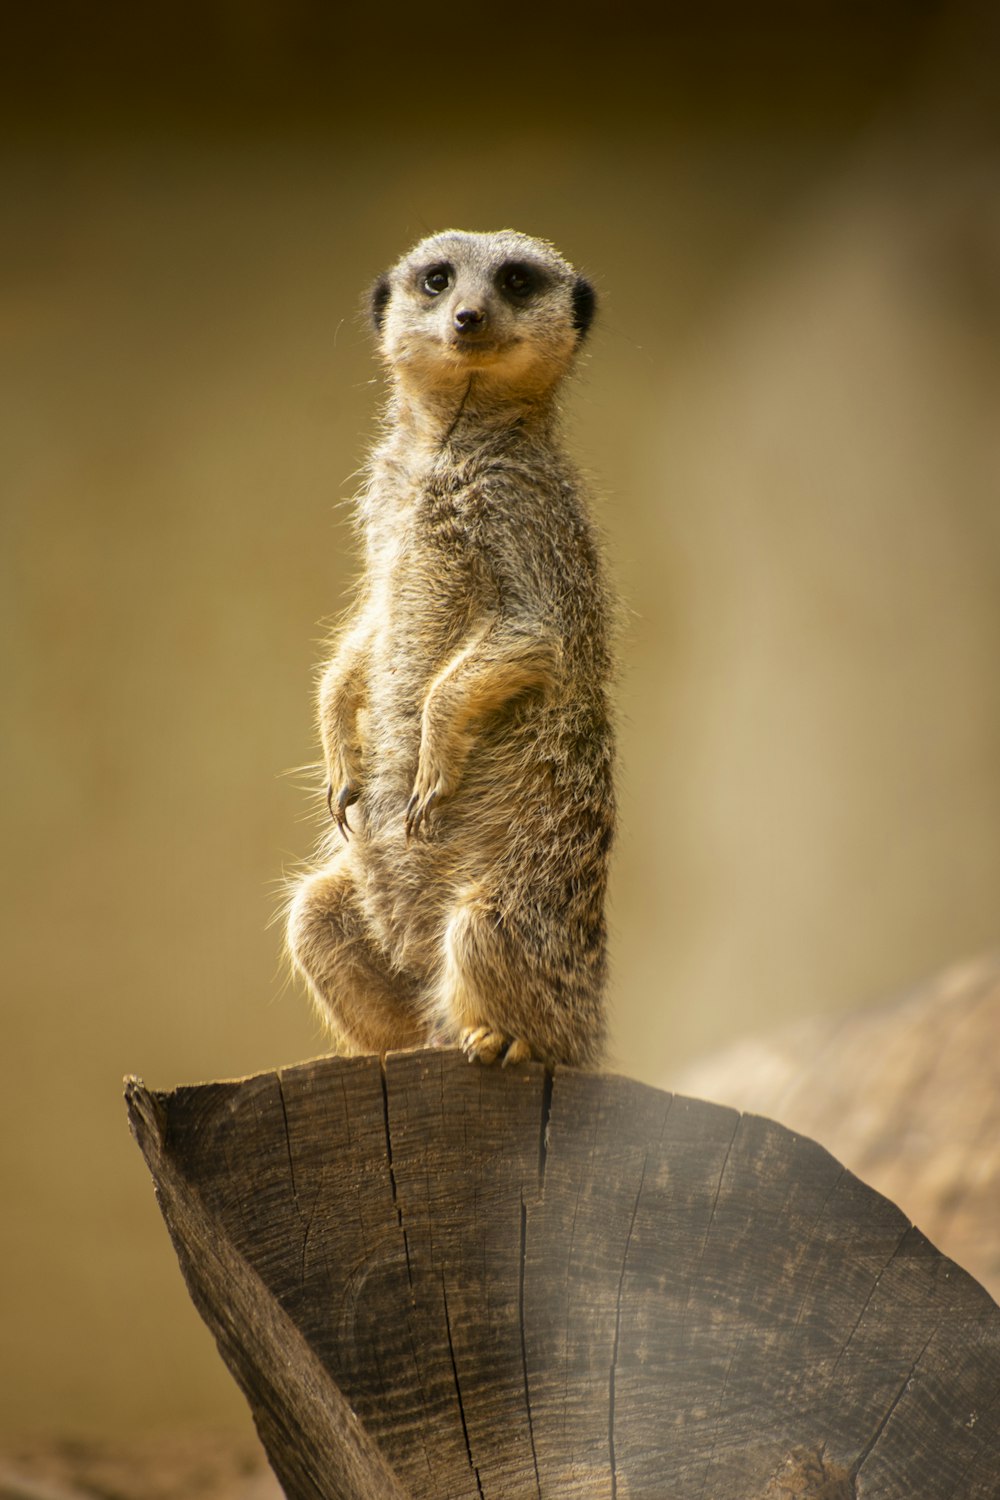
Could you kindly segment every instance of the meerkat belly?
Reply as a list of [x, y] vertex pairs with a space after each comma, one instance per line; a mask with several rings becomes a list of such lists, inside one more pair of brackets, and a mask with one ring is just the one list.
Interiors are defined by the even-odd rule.
[[460, 578], [451, 578], [447, 569], [429, 569], [430, 578], [412, 569], [412, 562], [405, 578], [391, 577], [382, 595], [388, 601], [379, 618], [372, 645], [366, 696], [366, 721], [364, 726], [365, 762], [363, 809], [370, 838], [398, 832], [413, 788], [420, 751], [423, 708], [429, 688], [467, 639], [471, 626], [469, 590]]
[[[370, 766], [362, 801], [365, 823], [365, 906], [367, 917], [379, 940], [405, 971], [430, 974], [441, 958], [441, 936], [457, 897], [470, 890], [492, 889], [508, 883], [516, 808], [522, 809], [523, 830], [551, 825], [552, 775], [543, 755], [536, 721], [542, 705], [525, 703], [493, 712], [472, 727], [472, 742], [456, 787], [434, 807], [432, 825], [425, 835], [407, 839], [404, 818], [419, 763], [422, 695], [441, 667], [436, 658], [428, 657], [422, 674], [414, 674], [412, 657], [392, 675], [392, 685], [370, 699]], [[397, 659], [387, 639], [386, 666]], [[518, 880], [527, 875], [522, 858]]]

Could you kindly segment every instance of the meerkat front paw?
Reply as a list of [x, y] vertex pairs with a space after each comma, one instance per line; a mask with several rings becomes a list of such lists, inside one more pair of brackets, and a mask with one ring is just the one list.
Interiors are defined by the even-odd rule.
[[358, 801], [361, 793], [363, 761], [359, 746], [328, 736], [324, 740], [325, 761], [327, 770], [326, 803], [331, 817], [345, 841], [353, 831], [347, 819], [347, 808]]
[[330, 814], [343, 838], [347, 840], [352, 831], [347, 816], [347, 808], [357, 802], [360, 796], [360, 786], [355, 782], [350, 780], [341, 785], [335, 796], [333, 780], [327, 782], [326, 793], [326, 801]]
[[502, 1066], [530, 1060], [532, 1054], [529, 1044], [522, 1039], [512, 1039], [488, 1026], [465, 1028], [461, 1034], [460, 1041], [461, 1049], [470, 1060], [490, 1064], [503, 1052]]
[[428, 763], [421, 757], [414, 786], [405, 811], [405, 831], [407, 840], [422, 833], [426, 834], [430, 826], [430, 815], [435, 806], [451, 789], [451, 783], [443, 770]]
[[426, 833], [429, 826], [431, 810], [441, 794], [435, 787], [423, 794], [415, 789], [407, 804], [405, 818], [405, 834], [407, 839], [417, 836], [422, 830]]

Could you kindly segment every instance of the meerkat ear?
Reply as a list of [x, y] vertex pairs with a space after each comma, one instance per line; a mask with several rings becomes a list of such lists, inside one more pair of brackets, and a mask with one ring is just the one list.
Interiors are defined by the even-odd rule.
[[596, 309], [596, 293], [590, 282], [584, 276], [577, 276], [572, 290], [573, 323], [581, 342], [586, 336], [592, 323]]
[[385, 310], [390, 296], [391, 288], [388, 274], [383, 274], [377, 279], [371, 290], [369, 302], [371, 316], [376, 332], [381, 332], [384, 319]]

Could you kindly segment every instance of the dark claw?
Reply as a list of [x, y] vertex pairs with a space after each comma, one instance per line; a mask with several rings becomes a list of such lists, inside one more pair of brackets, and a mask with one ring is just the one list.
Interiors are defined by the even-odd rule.
[[407, 805], [405, 829], [407, 839], [418, 834], [422, 826], [428, 823], [431, 810], [438, 798], [439, 794], [436, 790], [432, 790], [422, 802], [416, 793], [412, 795]]
[[360, 791], [358, 787], [350, 783], [345, 784], [338, 793], [334, 804], [332, 783], [327, 783], [327, 805], [331, 816], [336, 823], [339, 831], [346, 841], [352, 832], [345, 810], [359, 799]]

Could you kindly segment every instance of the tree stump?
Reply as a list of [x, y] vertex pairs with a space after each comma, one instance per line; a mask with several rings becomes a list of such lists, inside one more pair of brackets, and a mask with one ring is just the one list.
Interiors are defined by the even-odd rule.
[[518, 1500], [536, 1497], [588, 1500], [849, 1500], [996, 1500], [1000, 1493], [1000, 1309], [968, 1275], [936, 1251], [890, 1202], [865, 1186], [816, 1143], [766, 1119], [602, 1075], [475, 1067], [455, 1052], [428, 1050], [376, 1058], [324, 1059], [256, 1077], [156, 1094], [131, 1080], [127, 1105], [192, 1296], [250, 1403], [270, 1460], [290, 1500]]
[[769, 1115], [823, 1143], [856, 1174], [897, 1203], [948, 1254], [970, 1271], [995, 1298], [1000, 1297], [1000, 954], [955, 965], [881, 1007], [843, 1015], [806, 1017], [770, 1035], [747, 1038], [694, 1064], [666, 1084], [740, 1109]]

